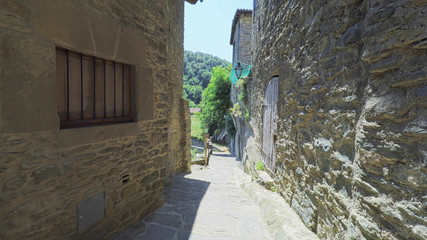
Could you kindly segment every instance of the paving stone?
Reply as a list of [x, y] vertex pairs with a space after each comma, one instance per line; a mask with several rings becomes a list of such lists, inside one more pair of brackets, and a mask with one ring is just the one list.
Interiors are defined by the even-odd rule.
[[178, 229], [180, 228], [182, 223], [182, 216], [175, 213], [164, 213], [154, 212], [154, 213], [147, 217], [145, 221], [144, 219], [145, 222], [150, 222], [157, 223], [157, 224], [169, 227], [176, 229]]
[[131, 235], [125, 232], [123, 232], [113, 235], [112, 239], [117, 240], [134, 240], [134, 237]]
[[192, 232], [193, 228], [194, 222], [192, 222], [189, 224], [185, 223], [181, 229], [180, 232], [185, 233], [191, 234], [190, 233]]
[[261, 237], [263, 236], [263, 232], [262, 229], [259, 224], [249, 221], [244, 221], [238, 220], [240, 221], [236, 221], [235, 226], [235, 234], [239, 237], [262, 236]]
[[210, 236], [205, 236], [196, 234], [180, 233], [179, 232], [178, 239], [181, 240], [233, 240], [236, 238], [228, 237]]
[[235, 209], [231, 209], [233, 210], [225, 210], [223, 211], [226, 215], [231, 217], [236, 220], [252, 220], [258, 222], [263, 222], [260, 211], [257, 211], [249, 212], [245, 210]]
[[147, 232], [144, 233], [138, 236], [137, 240], [169, 240], [176, 239], [176, 232], [174, 229], [154, 224], [150, 224], [148, 227]]
[[146, 227], [147, 227], [146, 223], [139, 221], [138, 223], [126, 229], [126, 233], [133, 236], [137, 236], [146, 231]]
[[224, 215], [215, 213], [207, 212], [199, 212], [196, 217], [195, 221], [199, 224], [204, 225], [221, 226], [226, 225], [226, 226], [230, 225], [230, 218]]
[[191, 233], [204, 235], [209, 236], [233, 236], [233, 230], [231, 226], [229, 225], [223, 225], [219, 226], [213, 225], [201, 225], [196, 222], [194, 223], [192, 227]]
[[[260, 208], [256, 204], [239, 185], [234, 171], [239, 168], [239, 163], [227, 154], [223, 154], [219, 156], [213, 155], [210, 161], [210, 166], [204, 169], [199, 166], [192, 166], [192, 173], [187, 175], [177, 174], [171, 184], [165, 189], [164, 194], [166, 201], [163, 206], [141, 221], [138, 226], [133, 226], [124, 231], [130, 235], [139, 237], [134, 239], [155, 240], [165, 239], [202, 240], [221, 240], [234, 239], [249, 240], [253, 239], [260, 240], [266, 239], [271, 240], [266, 223], [262, 220]], [[147, 224], [142, 226], [141, 222]]]
[[194, 206], [196, 204], [188, 203], [178, 203], [174, 204], [166, 203], [163, 207], [157, 210], [157, 212], [160, 212], [169, 213], [173, 212], [182, 216], [184, 216], [193, 212], [196, 212], [196, 210]]

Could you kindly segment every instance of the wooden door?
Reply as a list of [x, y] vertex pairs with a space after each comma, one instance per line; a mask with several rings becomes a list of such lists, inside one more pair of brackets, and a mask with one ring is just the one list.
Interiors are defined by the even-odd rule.
[[275, 167], [275, 140], [277, 132], [277, 112], [278, 90], [278, 77], [273, 77], [270, 81], [265, 93], [264, 101], [263, 106], [263, 139], [262, 143], [263, 157], [264, 162], [268, 167], [269, 169], [273, 171]]

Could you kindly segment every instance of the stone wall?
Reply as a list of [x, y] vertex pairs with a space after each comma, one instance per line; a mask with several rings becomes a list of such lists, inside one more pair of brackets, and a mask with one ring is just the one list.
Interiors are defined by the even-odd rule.
[[[24, 0], [20, 1], [5, 0], [0, 3], [0, 219], [0, 239], [95, 239], [104, 238], [138, 220], [162, 204], [162, 192], [164, 184], [177, 171], [189, 171], [190, 151], [183, 151], [189, 144], [189, 115], [188, 104], [182, 98], [183, 32], [184, 1], [169, 0], [113, 1]], [[59, 129], [59, 120], [57, 112], [55, 45], [86, 54], [133, 65], [134, 94], [132, 98], [134, 122], [83, 128]], [[77, 204], [94, 195], [105, 191], [105, 217], [82, 232], [77, 233]]]
[[252, 17], [251, 13], [243, 13], [240, 15], [238, 27], [239, 25], [239, 46], [238, 53], [239, 57], [238, 58], [240, 62], [251, 65], [251, 41], [252, 35], [251, 37], [252, 25]]
[[350, 1], [305, 1], [258, 0], [256, 8], [253, 30], [253, 77], [248, 86], [249, 102], [251, 118], [248, 123], [251, 129], [243, 152], [247, 153], [243, 160], [247, 170], [253, 171], [255, 163], [261, 159], [262, 133], [262, 100], [268, 83], [273, 76], [279, 76], [278, 125], [278, 139], [275, 143], [276, 151], [276, 167], [271, 173], [276, 181], [277, 188], [309, 228], [323, 239], [427, 239], [426, 193], [427, 189], [427, 67], [426, 2], [417, 0], [390, 1], [380, 0]]

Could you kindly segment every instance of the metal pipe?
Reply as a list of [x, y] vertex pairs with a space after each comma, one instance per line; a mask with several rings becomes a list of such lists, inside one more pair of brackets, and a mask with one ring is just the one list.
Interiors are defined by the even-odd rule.
[[103, 59], [104, 73], [104, 118], [106, 118], [106, 66], [105, 59]]
[[96, 117], [96, 59], [94, 55], [93, 60], [93, 81], [94, 79], [93, 86], [93, 119], [97, 118]]
[[116, 117], [116, 62], [113, 62], [114, 74], [113, 72], [114, 76], [114, 117]]
[[125, 89], [124, 91], [125, 85], [125, 77], [124, 79], [125, 73], [124, 74], [125, 68], [125, 64], [122, 64], [122, 116], [126, 115], [125, 114], [125, 95], [124, 97]]
[[67, 95], [67, 122], [70, 118], [70, 110], [69, 93], [69, 53], [67, 49], [66, 51], [66, 59], [67, 75], [67, 85], [66, 89]]
[[83, 60], [81, 52], [80, 54], [80, 68], [81, 72], [80, 77], [81, 77], [80, 81], [81, 85], [80, 84], [80, 89], [81, 97], [80, 95], [81, 105], [81, 109], [80, 116], [82, 121], [84, 117], [83, 110], [83, 87], [84, 89], [83, 82]]

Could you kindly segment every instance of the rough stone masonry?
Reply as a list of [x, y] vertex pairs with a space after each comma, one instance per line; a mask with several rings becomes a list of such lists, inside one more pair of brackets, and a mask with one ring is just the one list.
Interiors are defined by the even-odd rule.
[[323, 239], [427, 239], [427, 14], [427, 2], [422, 0], [350, 0], [346, 1], [306, 0], [258, 0], [255, 6], [252, 33], [252, 54], [253, 71], [247, 87], [248, 103], [251, 115], [244, 132], [236, 131], [248, 139], [240, 151], [247, 170], [254, 171], [256, 162], [262, 159], [263, 99], [268, 83], [273, 77], [278, 76], [279, 84], [277, 107], [277, 139], [274, 144], [275, 150], [275, 164], [271, 172], [279, 191], [310, 229]]
[[[59, 0], [7, 0], [0, 3], [0, 239], [95, 239], [106, 238], [113, 233], [137, 221], [163, 203], [162, 188], [175, 172], [189, 171], [190, 151], [190, 121], [187, 102], [182, 99], [183, 27], [184, 0], [81, 1]], [[56, 46], [104, 59], [132, 65], [132, 122], [81, 128], [60, 129], [57, 104]], [[105, 200], [94, 205], [105, 204], [104, 215], [101, 219], [79, 232], [77, 206], [93, 196], [103, 196]]]

